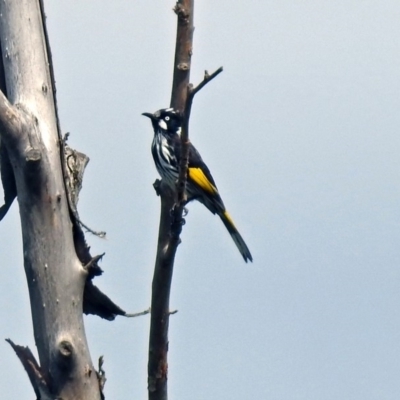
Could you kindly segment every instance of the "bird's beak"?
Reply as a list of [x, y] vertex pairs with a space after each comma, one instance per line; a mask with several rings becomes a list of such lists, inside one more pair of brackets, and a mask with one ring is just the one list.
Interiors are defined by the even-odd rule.
[[147, 117], [151, 119], [153, 121], [155, 118], [154, 114], [146, 112], [144, 113], [142, 113], [142, 115]]

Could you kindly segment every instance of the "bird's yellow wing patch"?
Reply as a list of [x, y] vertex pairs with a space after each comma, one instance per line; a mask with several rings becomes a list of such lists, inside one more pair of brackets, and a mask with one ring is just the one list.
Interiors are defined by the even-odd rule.
[[216, 187], [210, 182], [204, 173], [200, 168], [188, 168], [188, 174], [190, 179], [196, 184], [202, 188], [202, 189], [211, 194], [214, 194], [218, 192]]

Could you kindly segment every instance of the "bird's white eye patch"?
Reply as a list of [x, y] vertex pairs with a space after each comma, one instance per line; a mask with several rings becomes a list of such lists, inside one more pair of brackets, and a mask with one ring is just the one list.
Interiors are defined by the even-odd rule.
[[170, 119], [169, 115], [168, 117], [167, 115], [164, 119], [166, 120], [164, 121], [169, 121]]
[[166, 122], [162, 119], [161, 118], [158, 122], [159, 127], [162, 129], [167, 130], [168, 128]]

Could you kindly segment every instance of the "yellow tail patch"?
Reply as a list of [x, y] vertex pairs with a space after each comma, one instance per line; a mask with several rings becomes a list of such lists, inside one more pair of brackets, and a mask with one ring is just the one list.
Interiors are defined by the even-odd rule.
[[204, 173], [200, 168], [188, 168], [188, 174], [191, 180], [207, 192], [214, 194], [218, 193], [218, 191], [216, 187], [210, 182]]
[[223, 215], [224, 215], [225, 218], [236, 231], [237, 229], [230, 215], [226, 210]]

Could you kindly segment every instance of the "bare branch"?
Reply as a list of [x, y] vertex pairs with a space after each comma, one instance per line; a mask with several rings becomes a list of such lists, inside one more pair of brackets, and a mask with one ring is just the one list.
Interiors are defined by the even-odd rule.
[[[152, 286], [151, 321], [149, 344], [148, 383], [149, 400], [167, 400], [167, 379], [168, 365], [167, 358], [168, 348], [169, 302], [174, 260], [176, 249], [180, 241], [179, 236], [183, 223], [182, 212], [177, 214], [170, 212], [174, 207], [176, 194], [163, 182], [154, 186], [161, 199], [161, 211], [158, 244], [154, 274]], [[192, 52], [194, 0], [178, 0], [174, 9], [177, 16], [177, 32], [174, 65], [174, 73], [170, 106], [182, 112], [184, 110], [187, 94], [187, 88], [190, 78], [190, 67]]]
[[203, 81], [195, 88], [189, 85], [193, 35], [193, 18], [194, 0], [179, 0], [174, 9], [177, 16], [177, 34], [174, 65], [174, 73], [171, 98], [171, 107], [181, 112], [182, 116], [181, 145], [181, 155], [179, 177], [175, 194], [164, 182], [157, 182], [154, 187], [161, 198], [161, 211], [157, 255], [152, 288], [152, 306], [149, 351], [148, 376], [149, 400], [166, 400], [168, 396], [167, 387], [168, 364], [167, 360], [168, 346], [168, 334], [169, 316], [177, 311], [169, 311], [169, 301], [174, 261], [177, 248], [180, 242], [180, 235], [185, 222], [184, 218], [186, 199], [186, 185], [189, 155], [189, 120], [193, 98], [202, 88], [222, 71], [222, 67], [210, 75], [206, 71]]

